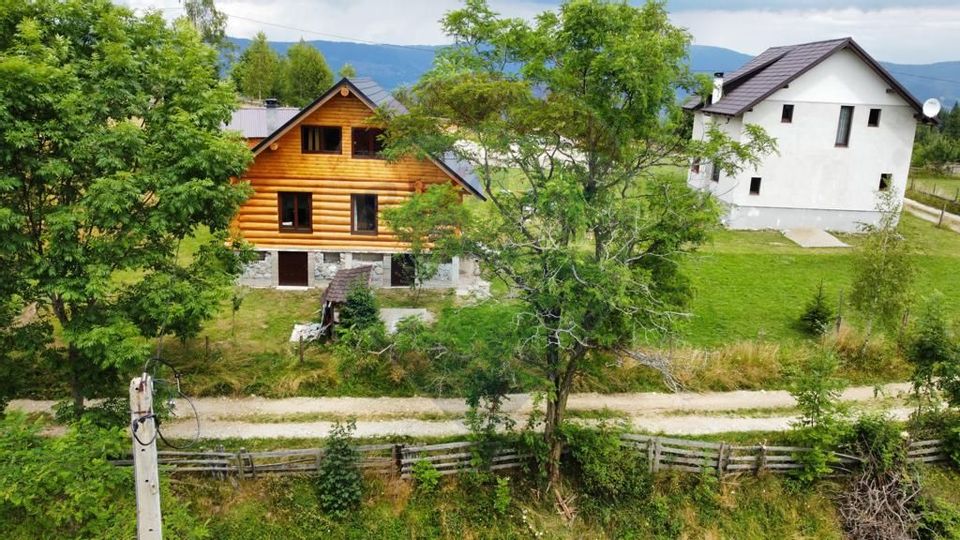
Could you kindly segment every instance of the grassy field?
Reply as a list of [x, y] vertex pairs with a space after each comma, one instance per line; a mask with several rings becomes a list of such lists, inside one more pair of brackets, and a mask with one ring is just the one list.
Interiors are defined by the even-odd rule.
[[[759, 339], [781, 342], [805, 338], [794, 324], [804, 306], [822, 281], [827, 296], [837, 305], [841, 292], [847, 296], [851, 285], [853, 272], [850, 250], [840, 249], [804, 249], [795, 245], [778, 232], [768, 231], [753, 232], [720, 231], [711, 244], [687, 261], [686, 269], [694, 284], [696, 293], [691, 309], [692, 317], [682, 330], [681, 338], [692, 345], [711, 346], [743, 340]], [[960, 266], [960, 235], [943, 230], [910, 215], [903, 215], [904, 231], [917, 250], [919, 273], [915, 289], [918, 296], [937, 290], [945, 295], [955, 317], [960, 317], [960, 280], [956, 277]], [[843, 239], [854, 246], [859, 239], [855, 235], [844, 235]]]
[[917, 171], [911, 174], [910, 188], [922, 191], [934, 193], [942, 197], [955, 198], [960, 191], [960, 177], [956, 176], [939, 175], [935, 173], [921, 171]]

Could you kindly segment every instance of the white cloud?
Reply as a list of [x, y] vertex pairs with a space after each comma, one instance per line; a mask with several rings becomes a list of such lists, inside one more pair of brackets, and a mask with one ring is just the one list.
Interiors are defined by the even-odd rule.
[[736, 11], [705, 10], [676, 12], [670, 16], [674, 23], [689, 29], [697, 44], [721, 46], [750, 54], [759, 53], [767, 47], [851, 36], [873, 56], [880, 60], [903, 63], [927, 63], [941, 61], [958, 60], [960, 39], [960, 6], [947, 8], [928, 7], [920, 8], [893, 8], [877, 10], [864, 10], [853, 8], [829, 10], [758, 10]]

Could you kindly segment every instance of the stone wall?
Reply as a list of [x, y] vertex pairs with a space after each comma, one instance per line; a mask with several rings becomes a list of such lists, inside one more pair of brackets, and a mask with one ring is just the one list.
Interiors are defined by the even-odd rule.
[[276, 285], [276, 266], [277, 260], [276, 251], [256, 251], [258, 258], [250, 263], [246, 266], [243, 273], [238, 280], [241, 285], [245, 285], [253, 287], [271, 287]]

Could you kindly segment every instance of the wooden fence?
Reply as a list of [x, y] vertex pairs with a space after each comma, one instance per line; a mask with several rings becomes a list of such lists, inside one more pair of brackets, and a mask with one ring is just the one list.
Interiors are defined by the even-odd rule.
[[[623, 446], [636, 452], [637, 458], [645, 460], [651, 472], [670, 470], [698, 473], [711, 472], [720, 476], [763, 473], [783, 474], [802, 467], [796, 455], [809, 452], [809, 448], [768, 445], [741, 445], [624, 433], [622, 437]], [[218, 449], [192, 452], [162, 451], [158, 452], [161, 469], [172, 474], [206, 474], [218, 478], [255, 478], [259, 475], [298, 475], [315, 473], [323, 458], [323, 449], [319, 448], [250, 452], [243, 449], [233, 453]], [[444, 476], [477, 469], [476, 457], [485, 451], [472, 442], [461, 441], [441, 444], [412, 446], [401, 444], [364, 445], [355, 447], [360, 455], [362, 469], [385, 474], [397, 474], [406, 479], [413, 477], [413, 466], [420, 461], [428, 461]], [[508, 446], [488, 448], [485, 456], [491, 470], [518, 469], [530, 460], [530, 455]], [[910, 442], [907, 459], [912, 462], [932, 463], [948, 460], [941, 439]], [[834, 472], [842, 475], [853, 469], [861, 460], [857, 456], [835, 453]], [[116, 465], [130, 465], [132, 460], [115, 460]]]

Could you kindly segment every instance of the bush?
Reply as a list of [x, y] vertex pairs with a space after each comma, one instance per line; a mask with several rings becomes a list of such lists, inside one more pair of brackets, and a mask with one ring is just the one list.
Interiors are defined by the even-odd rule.
[[432, 463], [426, 460], [418, 460], [413, 467], [413, 474], [414, 482], [418, 491], [424, 494], [432, 494], [436, 492], [439, 487], [440, 481], [442, 476]]
[[841, 392], [845, 386], [845, 382], [837, 376], [838, 362], [833, 352], [825, 351], [815, 355], [792, 375], [790, 389], [791, 394], [796, 400], [800, 413], [798, 422], [793, 427], [801, 445], [810, 447], [811, 451], [797, 454], [796, 459], [804, 466], [795, 474], [802, 483], [810, 483], [831, 472], [833, 460], [833, 452], [845, 434], [847, 429], [845, 408], [839, 400]]
[[375, 296], [370, 287], [364, 284], [357, 283], [353, 285], [347, 295], [346, 301], [339, 311], [339, 319], [338, 332], [360, 331], [375, 327], [382, 326], [382, 322], [379, 317], [379, 307]]
[[502, 516], [506, 514], [512, 502], [510, 483], [510, 477], [496, 477], [496, 484], [494, 490], [493, 508], [496, 513]]
[[320, 463], [316, 485], [318, 499], [322, 510], [329, 514], [342, 517], [360, 505], [362, 493], [362, 477], [359, 465], [359, 454], [352, 445], [351, 436], [356, 426], [353, 420], [345, 425], [337, 422], [332, 429], [324, 446], [323, 458]]
[[[68, 428], [64, 435], [57, 437], [40, 435], [41, 423], [28, 421], [24, 415], [13, 412], [0, 421], [0, 528], [5, 539], [64, 538], [104, 539], [131, 538], [135, 536], [135, 499], [131, 469], [118, 467], [107, 460], [128, 454], [130, 447], [129, 433], [124, 429], [97, 427], [84, 418]], [[205, 527], [196, 521], [176, 499], [168, 496], [167, 486], [163, 485], [164, 536], [171, 538], [199, 539], [208, 537]]]
[[[939, 372], [949, 372], [949, 364], [955, 361], [957, 352], [949, 327], [943, 304], [943, 294], [935, 293], [926, 299], [908, 337], [905, 349], [905, 356], [914, 367], [913, 384], [917, 397], [924, 401], [929, 400], [936, 389], [934, 379]], [[949, 389], [949, 378], [945, 381]]]
[[596, 428], [584, 428], [567, 424], [563, 429], [563, 435], [565, 439], [585, 494], [589, 495], [583, 502], [594, 501], [598, 504], [619, 502], [621, 503], [646, 499], [651, 494], [651, 480], [645, 463], [635, 451], [623, 445], [620, 438], [621, 432], [603, 424]]
[[822, 281], [821, 282], [814, 297], [807, 304], [799, 319], [800, 328], [806, 333], [814, 336], [823, 334], [829, 326], [834, 318], [834, 311], [826, 299], [824, 293]]

